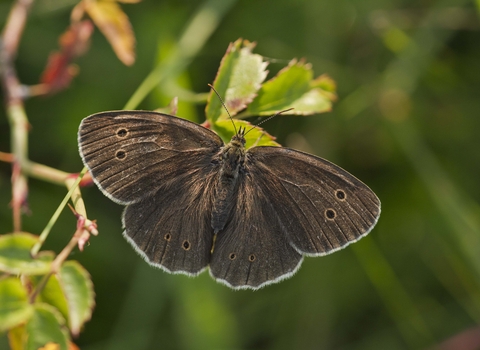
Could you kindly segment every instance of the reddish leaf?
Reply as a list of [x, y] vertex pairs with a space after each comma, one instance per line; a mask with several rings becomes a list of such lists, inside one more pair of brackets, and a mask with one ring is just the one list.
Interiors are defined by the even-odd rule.
[[66, 88], [69, 86], [71, 81], [78, 71], [76, 67], [70, 64], [70, 58], [62, 53], [54, 52], [49, 55], [47, 66], [41, 78], [41, 83], [46, 84], [48, 93], [54, 93]]
[[78, 73], [78, 68], [71, 63], [73, 59], [85, 53], [88, 49], [89, 43], [89, 39], [93, 31], [93, 24], [88, 20], [72, 23], [66, 32], [59, 39], [61, 50], [60, 52], [54, 52], [50, 54], [47, 65], [40, 80], [42, 84], [46, 84], [46, 91], [49, 93], [57, 92], [68, 87], [72, 79]]

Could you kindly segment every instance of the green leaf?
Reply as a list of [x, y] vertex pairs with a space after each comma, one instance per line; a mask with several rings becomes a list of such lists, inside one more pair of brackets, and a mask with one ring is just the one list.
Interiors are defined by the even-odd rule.
[[336, 99], [336, 84], [334, 80], [329, 76], [326, 74], [324, 74], [313, 80], [311, 86], [314, 88], [320, 88], [325, 91], [324, 92], [328, 93], [328, 92], [332, 94], [331, 98], [334, 100]]
[[21, 232], [23, 233], [7, 234], [0, 236], [0, 270], [12, 274], [19, 274], [32, 275], [45, 274], [49, 272], [53, 258], [53, 252], [42, 252], [35, 258], [31, 258], [30, 251], [33, 246], [38, 240], [38, 236], [37, 236]]
[[[240, 39], [230, 44], [222, 60], [213, 85], [217, 92], [223, 99], [228, 110], [232, 116], [244, 109], [255, 97], [257, 92], [260, 88], [262, 83], [265, 79], [268, 72], [266, 70], [268, 63], [263, 61], [263, 57], [257, 54], [251, 53], [256, 44]], [[206, 108], [206, 118], [213, 124], [219, 119], [227, 119], [228, 115], [222, 105], [220, 100], [213, 91], [210, 91]]]
[[292, 60], [289, 65], [280, 71], [274, 78], [264, 83], [257, 96], [247, 109], [247, 115], [272, 115], [280, 111], [290, 108], [295, 108], [285, 114], [307, 115], [324, 112], [331, 110], [332, 102], [336, 97], [334, 92], [335, 86], [332, 80], [325, 75], [313, 80], [313, 72], [310, 65], [300, 61]]
[[313, 89], [307, 92], [297, 100], [291, 103], [291, 107], [294, 108], [291, 112], [298, 115], [306, 115], [316, 113], [320, 113], [330, 111], [332, 107], [332, 102], [329, 97], [331, 95], [326, 93], [322, 90], [317, 88], [318, 89]]
[[[246, 128], [247, 132], [246, 139], [246, 147], [247, 149], [253, 146], [281, 146], [273, 140], [276, 138], [269, 134], [263, 129], [259, 127], [253, 127], [250, 122], [244, 121], [235, 120], [235, 125], [238, 131], [239, 127]], [[235, 133], [235, 129], [233, 125], [231, 120], [219, 120], [211, 127], [225, 142], [229, 142]]]
[[27, 321], [32, 316], [33, 310], [33, 306], [28, 301], [28, 297], [26, 289], [23, 286], [19, 278], [12, 277], [0, 279], [0, 332], [5, 331], [22, 323]]
[[27, 343], [25, 347], [26, 350], [36, 350], [48, 343], [55, 343], [59, 345], [59, 349], [64, 350], [68, 350], [69, 335], [65, 325], [65, 320], [58, 310], [48, 304], [40, 303], [36, 303], [34, 313], [26, 325], [26, 331], [28, 335], [27, 339]]
[[[10, 346], [10, 350], [24, 350], [26, 342], [27, 336], [25, 329], [25, 323], [10, 329], [8, 332], [8, 341]], [[32, 314], [33, 312], [33, 305], [32, 307]]]
[[[44, 287], [41, 291], [39, 295], [37, 300], [51, 305], [55, 307], [62, 315], [67, 320], [69, 315], [67, 302], [66, 297], [61, 287], [57, 274], [55, 274], [50, 276], [47, 282]], [[36, 278], [37, 285], [41, 278]]]
[[91, 279], [89, 274], [77, 261], [67, 261], [62, 266], [58, 275], [59, 281], [65, 295], [68, 306], [68, 314], [69, 328], [74, 336], [78, 335], [83, 324], [90, 319], [95, 302], [94, 301], [95, 296]]

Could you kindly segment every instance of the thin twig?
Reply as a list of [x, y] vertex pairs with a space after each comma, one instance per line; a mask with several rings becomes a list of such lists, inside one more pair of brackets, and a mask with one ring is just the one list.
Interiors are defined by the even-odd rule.
[[4, 162], [13, 163], [14, 159], [14, 158], [13, 154], [10, 153], [0, 152], [0, 161]]
[[29, 125], [23, 105], [23, 89], [18, 79], [13, 63], [16, 56], [18, 47], [25, 25], [28, 13], [34, 0], [19, 0], [14, 3], [12, 8], [0, 40], [0, 76], [6, 104], [6, 109], [11, 129], [11, 146], [14, 157], [14, 161], [12, 165], [12, 202], [14, 230], [16, 232], [21, 230], [21, 212], [22, 208], [25, 204], [28, 191], [27, 182], [27, 178], [23, 172], [24, 164], [28, 157], [28, 133]]
[[4, 49], [6, 53], [10, 56], [10, 58], [14, 59], [16, 55], [20, 39], [25, 25], [29, 10], [34, 0], [17, 0], [13, 5], [7, 20], [4, 30], [2, 34]]
[[[69, 181], [74, 181], [80, 173], [70, 173], [38, 163], [30, 161], [26, 161], [24, 165], [23, 171], [31, 177], [48, 182], [59, 185], [67, 185], [67, 189], [71, 187], [72, 183], [69, 183]], [[0, 151], [0, 162], [14, 163], [15, 158], [13, 154]], [[90, 185], [93, 183], [93, 180], [90, 173], [88, 171], [82, 179], [80, 183], [79, 187]]]
[[[31, 254], [32, 256], [36, 256], [49, 234], [51, 229], [57, 220], [60, 214], [68, 202], [71, 197], [74, 204], [76, 209], [82, 216], [86, 218], [86, 212], [84, 204], [78, 192], [74, 192], [77, 190], [81, 179], [87, 170], [85, 167], [80, 174], [76, 179], [68, 180], [67, 186], [69, 187], [69, 191], [57, 209], [40, 235], [37, 243], [32, 247]], [[75, 193], [75, 199], [71, 196]]]

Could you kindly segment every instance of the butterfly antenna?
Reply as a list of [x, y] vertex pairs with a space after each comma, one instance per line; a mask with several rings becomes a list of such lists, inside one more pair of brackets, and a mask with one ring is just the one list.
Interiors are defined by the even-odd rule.
[[232, 117], [229, 112], [221, 96], [220, 95], [213, 86], [212, 84], [208, 84], [208, 85], [215, 93], [218, 97], [222, 105], [226, 111], [231, 120], [234, 127], [235, 133], [236, 134], [238, 133], [234, 122]]
[[290, 109], [283, 110], [278, 112], [273, 115], [262, 121], [256, 125], [255, 125], [244, 134], [245, 135], [249, 133], [252, 130], [256, 128], [262, 124], [277, 116], [281, 114], [289, 111], [295, 109], [293, 108], [288, 108]]

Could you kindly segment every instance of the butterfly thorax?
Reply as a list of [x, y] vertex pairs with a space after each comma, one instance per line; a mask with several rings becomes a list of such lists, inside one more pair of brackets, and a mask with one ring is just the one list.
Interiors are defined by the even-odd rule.
[[213, 202], [212, 219], [212, 227], [216, 233], [222, 230], [227, 222], [232, 209], [235, 204], [233, 199], [238, 187], [238, 175], [244, 169], [245, 151], [245, 140], [243, 132], [239, 131], [228, 144], [224, 146], [218, 154], [220, 167], [217, 180], [215, 194]]

